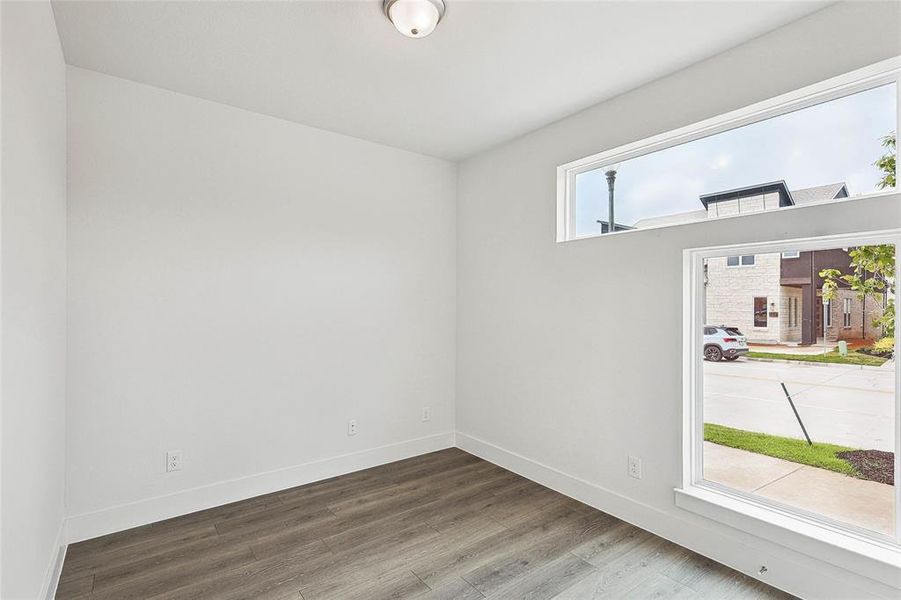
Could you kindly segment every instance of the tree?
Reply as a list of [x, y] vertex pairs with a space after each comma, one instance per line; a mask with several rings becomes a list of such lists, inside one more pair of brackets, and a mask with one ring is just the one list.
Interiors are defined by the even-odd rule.
[[865, 246], [849, 249], [852, 272], [844, 275], [839, 269], [825, 269], [819, 272], [823, 280], [823, 300], [831, 300], [836, 299], [839, 287], [845, 287], [857, 293], [858, 297], [862, 299], [868, 296], [881, 301], [885, 300], [886, 304], [882, 315], [873, 320], [873, 326], [883, 326], [886, 336], [894, 336], [895, 256], [895, 246], [891, 244]]
[[[873, 325], [883, 327], [887, 336], [894, 336], [895, 256], [895, 245], [860, 246], [849, 250], [853, 272], [845, 275], [839, 269], [824, 269], [818, 274], [824, 279], [823, 290], [824, 301], [836, 299], [839, 287], [846, 287], [856, 292], [859, 298], [863, 299], [868, 296], [886, 304], [882, 316], [874, 319]], [[887, 152], [873, 164], [882, 171], [883, 177], [877, 184], [877, 189], [896, 188], [896, 133], [892, 132], [881, 139], [881, 145]]]
[[873, 164], [884, 173], [882, 178], [877, 184], [877, 189], [896, 188], [896, 134], [893, 132], [882, 138], [881, 143], [883, 147], [887, 150], [885, 154]]

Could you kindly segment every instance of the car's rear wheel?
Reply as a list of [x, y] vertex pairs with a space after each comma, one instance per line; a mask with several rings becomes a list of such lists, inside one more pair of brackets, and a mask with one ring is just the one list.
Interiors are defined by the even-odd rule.
[[705, 359], [712, 362], [716, 362], [720, 361], [723, 357], [722, 352], [719, 347], [715, 346], [707, 346], [704, 350], [704, 355]]

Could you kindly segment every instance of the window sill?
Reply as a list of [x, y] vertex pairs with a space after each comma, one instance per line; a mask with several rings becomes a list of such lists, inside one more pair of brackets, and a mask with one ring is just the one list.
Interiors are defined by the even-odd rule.
[[678, 507], [812, 557], [881, 582], [895, 588], [901, 587], [901, 547], [890, 541], [883, 542], [826, 525], [822, 523], [757, 503], [717, 489], [696, 485], [683, 489], [675, 488], [675, 503]]

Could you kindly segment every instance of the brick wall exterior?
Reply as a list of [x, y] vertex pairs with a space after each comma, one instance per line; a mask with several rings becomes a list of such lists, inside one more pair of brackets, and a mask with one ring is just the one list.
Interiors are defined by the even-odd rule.
[[[882, 315], [882, 302], [871, 297], [860, 299], [856, 293], [850, 290], [843, 290], [839, 289], [837, 298], [833, 300], [831, 305], [832, 325], [826, 328], [826, 337], [828, 341], [836, 341], [842, 339], [869, 339], [874, 340], [882, 337], [881, 329], [873, 326], [872, 321]], [[844, 326], [844, 308], [846, 299], [850, 301], [850, 314], [851, 320], [849, 328]], [[822, 337], [822, 332], [818, 332], [818, 337]]]

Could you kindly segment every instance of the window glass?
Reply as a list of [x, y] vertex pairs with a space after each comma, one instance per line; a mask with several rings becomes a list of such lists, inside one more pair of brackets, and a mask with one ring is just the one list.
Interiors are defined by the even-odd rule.
[[[703, 317], [707, 323], [727, 323], [730, 342], [710, 337], [696, 358], [703, 366], [697, 398], [703, 419], [702, 480], [783, 507], [813, 515], [877, 535], [895, 535], [895, 367], [892, 358], [894, 327], [894, 244], [805, 251], [817, 266], [812, 278], [796, 276], [797, 261], [782, 258], [782, 252], [757, 253], [756, 269], [727, 269], [729, 256], [704, 258]], [[831, 328], [833, 304], [845, 327]], [[862, 281], [871, 282], [862, 296], [853, 290]]]
[[763, 327], [767, 327], [768, 322], [767, 311], [767, 297], [754, 297], [753, 309], [754, 311], [754, 327], [762, 328]]
[[[711, 218], [741, 215], [838, 200], [894, 187], [894, 175], [887, 165], [894, 163], [895, 147], [886, 141], [897, 129], [897, 94], [895, 82], [870, 89], [619, 162], [576, 172], [567, 200], [572, 214], [567, 230], [569, 238], [598, 235], [604, 233], [704, 221]], [[612, 206], [614, 226], [610, 226]]]
[[755, 265], [755, 256], [753, 255], [746, 255], [741, 257], [741, 264], [745, 266]]
[[737, 256], [728, 256], [726, 260], [728, 266], [738, 266], [739, 264], [739, 257]]

